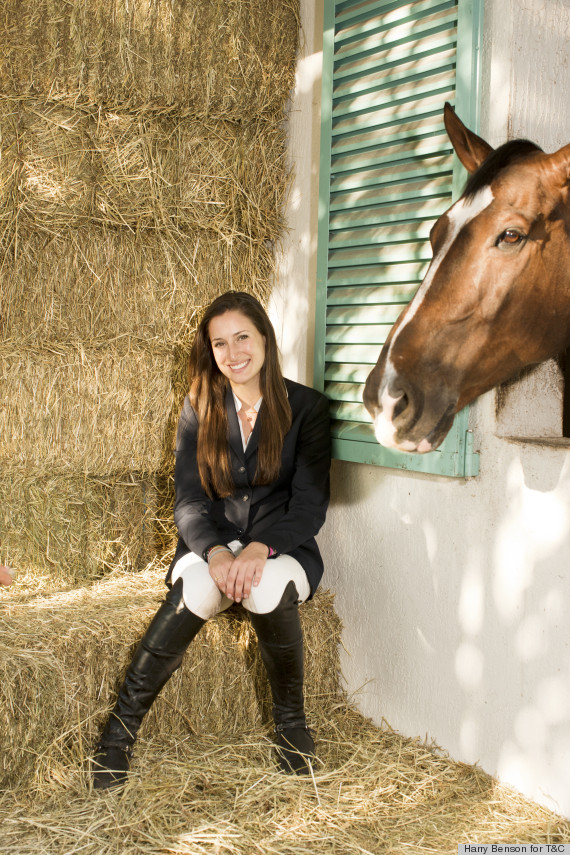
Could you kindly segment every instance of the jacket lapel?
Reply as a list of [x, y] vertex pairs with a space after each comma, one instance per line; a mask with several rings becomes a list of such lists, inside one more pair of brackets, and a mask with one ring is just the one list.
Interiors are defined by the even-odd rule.
[[229, 442], [231, 447], [234, 452], [241, 460], [245, 459], [241, 434], [232, 390], [228, 383], [226, 395], [226, 408], [228, 416], [229, 438]]

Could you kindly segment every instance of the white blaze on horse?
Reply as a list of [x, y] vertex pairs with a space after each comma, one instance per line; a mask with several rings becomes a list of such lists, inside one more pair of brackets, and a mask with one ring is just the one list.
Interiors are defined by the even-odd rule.
[[550, 156], [529, 141], [515, 140], [495, 149], [465, 127], [447, 103], [444, 110], [445, 127], [460, 161], [471, 174], [462, 197], [437, 220], [430, 233], [433, 260], [414, 298], [398, 318], [365, 385], [364, 402], [374, 421], [376, 437], [385, 446], [422, 453], [435, 449], [444, 439], [457, 412], [480, 395], [517, 374], [523, 367], [543, 361], [562, 352], [570, 341], [570, 144]]

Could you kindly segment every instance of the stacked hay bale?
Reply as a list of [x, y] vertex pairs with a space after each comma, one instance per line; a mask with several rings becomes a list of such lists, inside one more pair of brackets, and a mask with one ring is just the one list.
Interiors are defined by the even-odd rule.
[[[269, 292], [288, 181], [283, 115], [293, 80], [298, 33], [298, 1], [213, 0], [71, 0], [62, 7], [50, 0], [6, 0], [0, 25], [0, 330], [0, 561], [18, 569], [17, 585], [3, 590], [0, 629], [0, 786], [16, 793], [55, 779], [63, 767], [83, 769], [137, 642], [164, 592], [163, 578], [176, 538], [172, 520], [174, 431], [185, 391], [188, 348], [203, 306], [228, 288], [249, 291], [264, 300]], [[269, 713], [268, 689], [249, 624], [238, 609], [208, 626], [144, 724], [153, 737], [183, 738], [190, 732], [231, 734], [260, 727]], [[322, 593], [305, 611], [311, 707], [338, 696], [338, 622], [330, 597]]]
[[[0, 622], [0, 789], [29, 789], [53, 779], [57, 769], [87, 769], [86, 760], [96, 741], [136, 645], [163, 595], [163, 566], [132, 573], [116, 572], [91, 585], [50, 595], [34, 594], [7, 598]], [[141, 737], [176, 742], [192, 737], [202, 739], [215, 735], [219, 743], [259, 729], [272, 720], [269, 689], [252, 628], [241, 607], [234, 607], [208, 624], [191, 644], [182, 667], [161, 693], [142, 726]], [[338, 643], [341, 628], [329, 593], [321, 592], [302, 609], [306, 652], [307, 710], [312, 722], [338, 702]]]
[[149, 0], [72, 0], [61, 8], [50, 0], [6, 0], [0, 34], [4, 60], [0, 69], [0, 422], [0, 562], [39, 573], [59, 587], [95, 579], [116, 568], [139, 569], [172, 545], [172, 479], [174, 430], [186, 386], [185, 365], [190, 340], [203, 304], [231, 287], [267, 298], [273, 267], [273, 248], [282, 229], [281, 213], [288, 184], [283, 117], [293, 78], [298, 33], [297, 0], [230, 2]]

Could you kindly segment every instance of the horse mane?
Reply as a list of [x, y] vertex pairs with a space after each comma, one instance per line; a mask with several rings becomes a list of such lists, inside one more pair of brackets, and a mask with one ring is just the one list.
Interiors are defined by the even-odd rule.
[[468, 178], [463, 194], [469, 202], [478, 191], [490, 185], [503, 169], [533, 153], [543, 151], [539, 146], [526, 139], [515, 139], [505, 143], [493, 151], [476, 171]]

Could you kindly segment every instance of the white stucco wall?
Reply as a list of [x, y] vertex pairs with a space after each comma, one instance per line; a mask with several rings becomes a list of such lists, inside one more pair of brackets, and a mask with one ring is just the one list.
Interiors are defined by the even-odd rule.
[[[570, 817], [570, 449], [511, 441], [498, 434], [518, 433], [532, 407], [534, 435], [541, 432], [534, 414], [542, 412], [527, 395], [517, 399], [516, 390], [496, 424], [494, 392], [485, 396], [471, 410], [471, 421], [481, 460], [480, 477], [460, 481], [337, 462], [333, 464], [331, 510], [319, 541], [327, 564], [326, 584], [337, 592], [337, 609], [344, 622], [343, 668], [347, 684], [363, 712], [409, 736], [428, 736], [459, 760], [474, 764]], [[486, 0], [482, 132], [493, 145], [504, 141], [508, 134], [529, 137], [550, 151], [570, 140], [568, 39], [570, 35], [570, 0]], [[318, 172], [318, 129], [322, 0], [302, 0], [304, 41], [291, 120], [291, 156], [296, 172], [288, 219], [291, 231], [283, 246], [280, 283], [273, 297], [272, 314], [279, 332], [286, 374], [309, 383], [312, 375]], [[547, 410], [545, 433], [555, 433], [558, 403]]]

